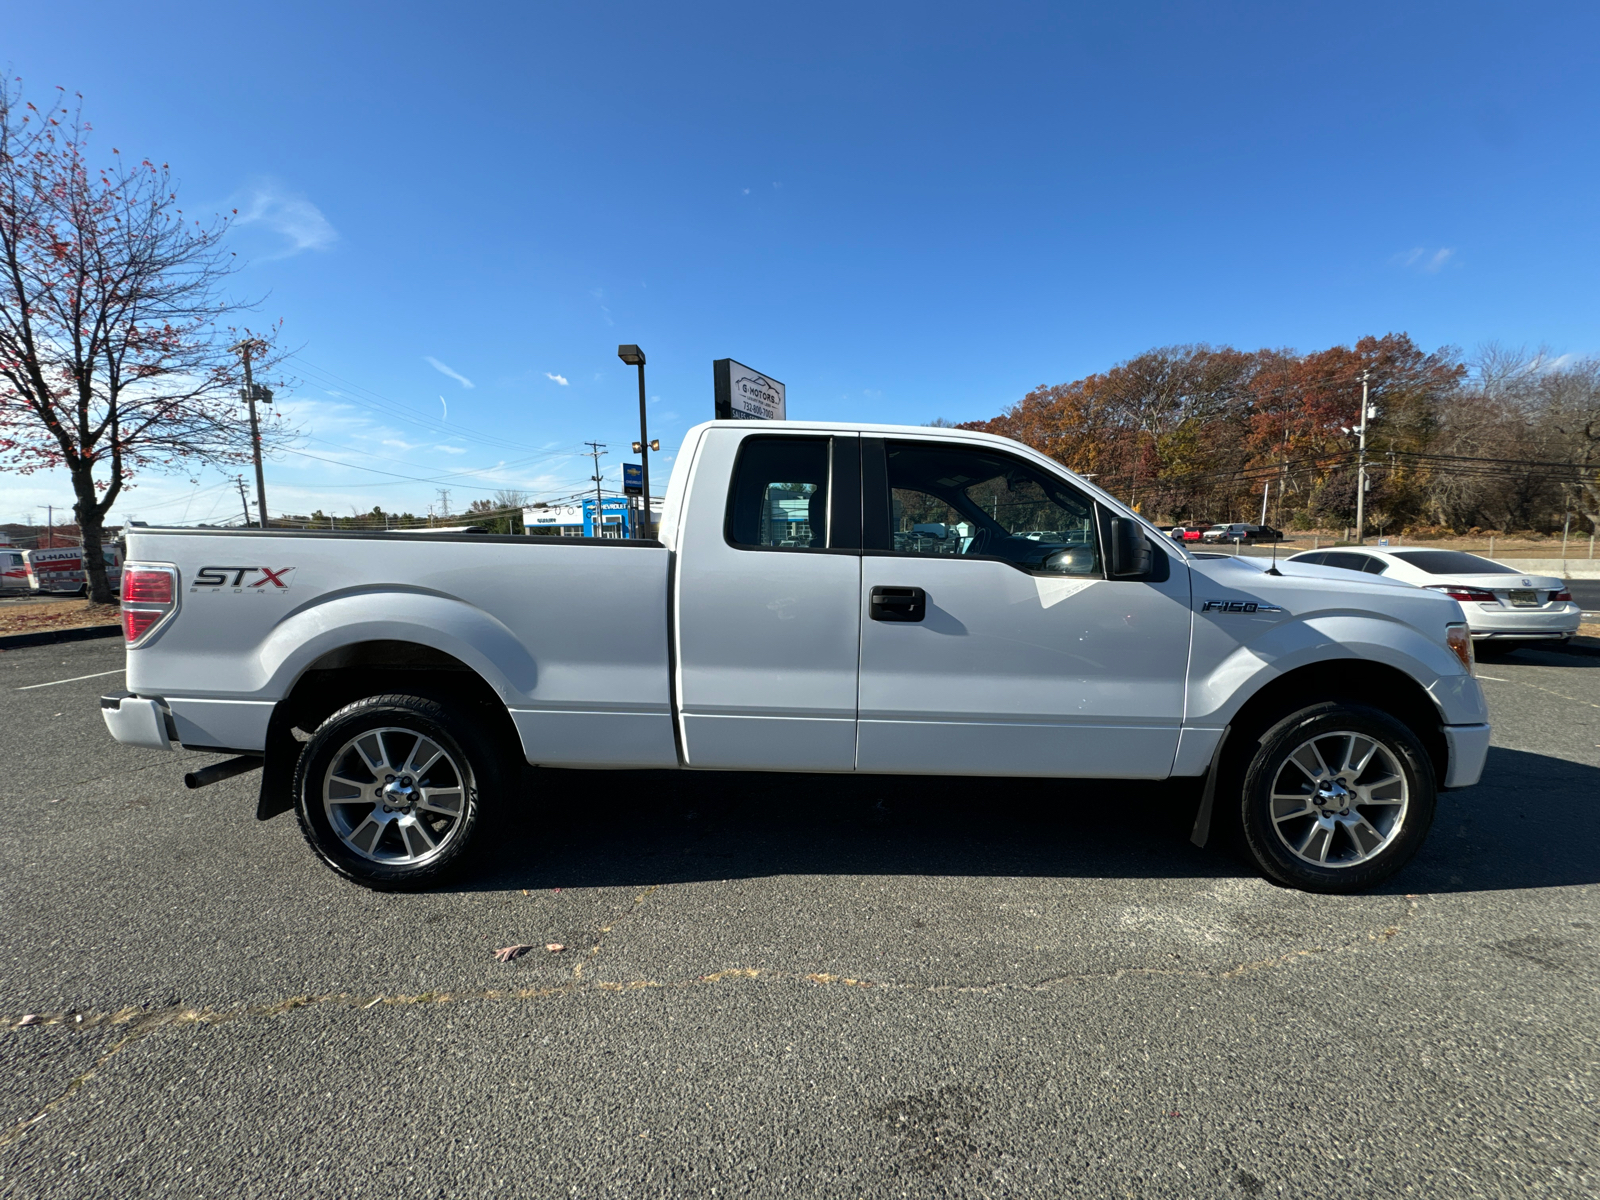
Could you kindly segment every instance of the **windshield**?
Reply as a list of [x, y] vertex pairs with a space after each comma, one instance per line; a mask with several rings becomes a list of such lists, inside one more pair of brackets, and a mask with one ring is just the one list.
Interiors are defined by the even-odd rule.
[[1519, 574], [1515, 569], [1466, 552], [1445, 550], [1393, 551], [1392, 556], [1429, 574], [1438, 575], [1508, 574]]

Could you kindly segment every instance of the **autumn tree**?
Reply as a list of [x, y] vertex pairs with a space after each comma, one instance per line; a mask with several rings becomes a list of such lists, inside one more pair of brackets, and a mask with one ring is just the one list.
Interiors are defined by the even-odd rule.
[[[19, 83], [0, 85], [0, 353], [0, 464], [23, 474], [63, 466], [70, 475], [92, 601], [110, 601], [102, 550], [104, 519], [136, 471], [240, 461], [250, 457], [249, 428], [241, 418], [236, 360], [228, 349], [242, 335], [225, 324], [245, 307], [226, 300], [220, 292], [236, 261], [220, 244], [230, 218], [219, 216], [207, 226], [183, 216], [167, 164], [126, 161], [113, 147], [106, 167], [91, 167], [87, 154], [88, 124], [59, 97], [44, 111], [25, 101]], [[255, 333], [257, 370], [271, 362], [270, 341]]]

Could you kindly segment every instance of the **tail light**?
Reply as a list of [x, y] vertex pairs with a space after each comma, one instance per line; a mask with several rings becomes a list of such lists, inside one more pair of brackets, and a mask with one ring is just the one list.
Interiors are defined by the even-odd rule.
[[1563, 603], [1572, 602], [1573, 598], [1569, 589], [1563, 589], [1552, 594], [1548, 601], [1552, 603]]
[[1496, 602], [1496, 597], [1492, 591], [1456, 585], [1429, 585], [1427, 590], [1439, 590], [1457, 601], [1466, 602]]
[[1472, 642], [1468, 626], [1463, 623], [1452, 623], [1446, 627], [1446, 645], [1458, 658], [1468, 674], [1473, 673], [1474, 661]]
[[133, 648], [145, 640], [177, 610], [178, 574], [176, 568], [168, 565], [141, 563], [124, 564], [121, 581], [122, 621], [126, 645]]

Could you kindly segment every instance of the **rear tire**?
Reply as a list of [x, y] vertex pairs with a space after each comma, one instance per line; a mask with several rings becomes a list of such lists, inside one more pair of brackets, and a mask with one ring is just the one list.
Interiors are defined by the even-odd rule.
[[459, 707], [416, 695], [385, 695], [360, 699], [341, 708], [322, 722], [300, 756], [293, 781], [297, 816], [308, 845], [336, 872], [373, 890], [418, 890], [441, 883], [464, 864], [479, 839], [485, 806], [502, 801], [507, 777], [501, 749]]
[[1437, 790], [1431, 761], [1412, 729], [1378, 708], [1332, 700], [1308, 707], [1278, 723], [1261, 736], [1243, 777], [1239, 813], [1245, 851], [1263, 874], [1282, 885], [1318, 893], [1351, 893], [1374, 887], [1396, 874], [1421, 847], [1433, 819]]

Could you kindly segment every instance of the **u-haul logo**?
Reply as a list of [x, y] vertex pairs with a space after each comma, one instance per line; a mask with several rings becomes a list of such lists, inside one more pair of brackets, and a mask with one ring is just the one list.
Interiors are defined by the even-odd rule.
[[229, 590], [237, 593], [256, 592], [266, 594], [289, 590], [292, 581], [293, 567], [271, 568], [256, 566], [204, 566], [198, 571], [190, 588], [191, 592], [206, 590], [214, 592]]

